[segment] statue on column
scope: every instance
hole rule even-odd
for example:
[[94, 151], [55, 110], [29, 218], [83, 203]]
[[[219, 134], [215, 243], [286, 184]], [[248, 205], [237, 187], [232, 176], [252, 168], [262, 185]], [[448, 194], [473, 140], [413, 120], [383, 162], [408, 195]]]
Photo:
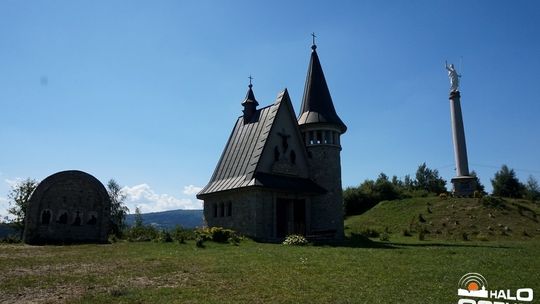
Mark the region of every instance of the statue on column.
[[450, 92], [455, 92], [459, 90], [459, 78], [462, 76], [458, 74], [453, 64], [448, 65], [447, 61], [446, 63], [445, 61], [445, 67], [448, 71], [448, 76], [450, 80], [451, 87], [450, 88]]

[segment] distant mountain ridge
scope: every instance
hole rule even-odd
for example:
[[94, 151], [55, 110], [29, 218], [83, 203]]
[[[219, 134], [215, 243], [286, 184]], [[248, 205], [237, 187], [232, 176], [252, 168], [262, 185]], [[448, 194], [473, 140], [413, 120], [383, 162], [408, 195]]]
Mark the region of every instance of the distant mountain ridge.
[[[180, 209], [176, 210], [172, 210], [159, 212], [146, 213], [142, 213], [143, 223], [147, 225], [151, 225], [163, 229], [169, 229], [173, 228], [178, 225], [186, 228], [190, 228], [201, 227], [203, 224], [203, 210], [187, 210]], [[128, 214], [126, 217], [126, 223], [130, 226], [134, 224], [135, 218], [135, 214]]]

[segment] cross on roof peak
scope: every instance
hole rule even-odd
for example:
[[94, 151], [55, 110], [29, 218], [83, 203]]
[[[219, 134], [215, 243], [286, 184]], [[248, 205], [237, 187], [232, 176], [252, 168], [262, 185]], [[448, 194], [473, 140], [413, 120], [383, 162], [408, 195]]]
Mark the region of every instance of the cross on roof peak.
[[252, 85], [252, 80], [254, 79], [251, 75], [251, 73], [248, 78], [249, 78], [249, 86], [250, 88], [254, 85]]

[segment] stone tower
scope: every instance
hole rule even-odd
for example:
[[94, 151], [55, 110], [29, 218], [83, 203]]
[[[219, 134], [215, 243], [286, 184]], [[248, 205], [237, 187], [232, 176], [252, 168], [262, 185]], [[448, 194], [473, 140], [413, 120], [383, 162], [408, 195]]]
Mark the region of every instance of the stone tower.
[[325, 194], [312, 198], [311, 210], [318, 210], [311, 214], [311, 226], [313, 231], [318, 231], [322, 233], [334, 234], [335, 238], [343, 238], [343, 207], [340, 152], [341, 152], [340, 135], [346, 132], [347, 128], [337, 114], [335, 109], [316, 50], [317, 46], [313, 43], [311, 56], [305, 86], [303, 99], [298, 122], [308, 153], [308, 160], [311, 179], [326, 190]]

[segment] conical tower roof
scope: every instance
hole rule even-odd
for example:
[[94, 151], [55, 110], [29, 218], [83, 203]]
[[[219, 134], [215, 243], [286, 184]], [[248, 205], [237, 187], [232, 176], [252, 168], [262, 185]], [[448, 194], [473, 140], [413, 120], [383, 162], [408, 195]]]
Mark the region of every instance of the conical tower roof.
[[253, 85], [250, 83], [248, 87], [248, 90], [246, 96], [244, 100], [241, 104], [243, 105], [241, 106], [245, 106], [249, 104], [253, 104], [255, 107], [259, 105], [258, 102], [257, 102], [252, 89]]
[[337, 125], [341, 130], [342, 134], [346, 131], [347, 127], [342, 121], [336, 113], [328, 87], [325, 78], [316, 50], [317, 46], [313, 43], [311, 57], [308, 69], [300, 115], [298, 119], [299, 125], [316, 124], [320, 123]]

